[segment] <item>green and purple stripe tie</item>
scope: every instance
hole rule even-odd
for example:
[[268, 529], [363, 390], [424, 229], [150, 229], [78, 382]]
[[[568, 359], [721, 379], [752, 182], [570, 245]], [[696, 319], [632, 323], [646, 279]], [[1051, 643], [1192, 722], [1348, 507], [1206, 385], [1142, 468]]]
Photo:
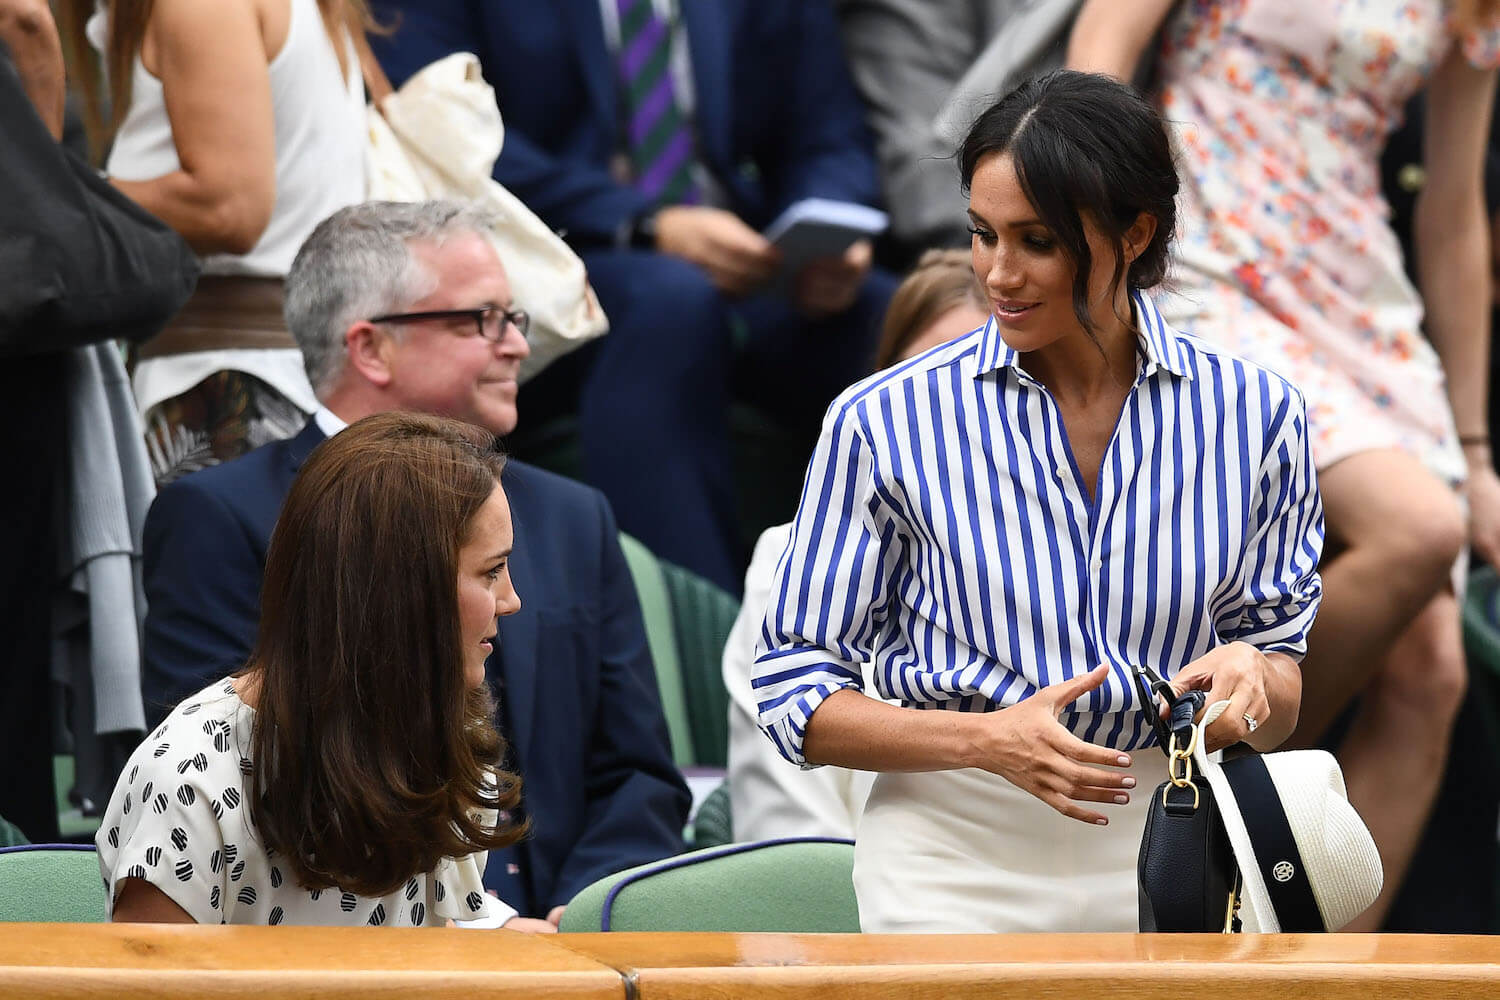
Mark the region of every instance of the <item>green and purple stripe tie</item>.
[[618, 0], [620, 23], [620, 46], [617, 60], [626, 116], [626, 149], [633, 168], [636, 190], [654, 201], [665, 204], [690, 203], [699, 199], [692, 175], [693, 141], [691, 130], [676, 100], [670, 64], [670, 33], [667, 23], [656, 14], [651, 0]]

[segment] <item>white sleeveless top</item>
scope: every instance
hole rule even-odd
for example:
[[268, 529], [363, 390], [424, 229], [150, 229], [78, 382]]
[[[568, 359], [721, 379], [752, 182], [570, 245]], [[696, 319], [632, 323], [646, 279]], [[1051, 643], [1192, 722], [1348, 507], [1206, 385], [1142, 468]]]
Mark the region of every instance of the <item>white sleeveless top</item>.
[[[366, 128], [364, 93], [358, 59], [347, 33], [341, 32], [348, 70], [341, 75], [338, 59], [315, 0], [291, 0], [288, 36], [268, 67], [274, 117], [276, 202], [268, 225], [255, 247], [246, 255], [214, 254], [202, 259], [204, 274], [284, 277], [300, 245], [319, 221], [341, 208], [364, 200]], [[135, 381], [138, 404], [143, 414], [157, 403], [185, 391], [214, 371], [233, 368], [261, 377], [305, 411], [317, 406], [302, 368], [300, 353], [294, 350], [206, 351], [149, 361], [138, 366]], [[128, 180], [147, 180], [181, 169], [159, 79], [149, 74], [138, 55], [134, 61], [131, 105], [118, 133], [106, 166], [109, 174]], [[102, 51], [108, 27], [102, 9], [89, 21], [89, 39]]]
[[[364, 200], [365, 101], [357, 56], [348, 35], [341, 32], [349, 72], [341, 77], [338, 59], [315, 0], [290, 0], [290, 21], [286, 40], [268, 67], [274, 119], [276, 201], [270, 221], [257, 246], [243, 256], [219, 254], [204, 258], [204, 273], [284, 277], [299, 246], [319, 221], [338, 209]], [[159, 80], [146, 71], [138, 54], [133, 64], [133, 101], [118, 133], [107, 166], [108, 173], [126, 180], [147, 180], [180, 169]]]

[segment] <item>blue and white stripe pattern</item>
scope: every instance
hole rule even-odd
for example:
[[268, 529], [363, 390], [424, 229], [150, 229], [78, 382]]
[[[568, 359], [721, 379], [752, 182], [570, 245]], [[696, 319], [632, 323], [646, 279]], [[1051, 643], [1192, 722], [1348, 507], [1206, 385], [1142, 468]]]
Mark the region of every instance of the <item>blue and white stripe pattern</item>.
[[1062, 713], [1061, 722], [1088, 742], [1130, 750], [1155, 741], [1130, 680], [1129, 667], [1142, 662], [1168, 677], [1217, 646], [1238, 640], [1300, 658], [1319, 603], [1323, 519], [1309, 450], [1304, 400], [1283, 378], [1168, 328], [1146, 295], [1134, 295], [1135, 315], [1141, 335], [1137, 376], [1103, 460], [1092, 503], [1073, 460], [1055, 401], [999, 336], [995, 323], [852, 386], [832, 404], [811, 463], [790, 541], [781, 559], [758, 649], [753, 681], [762, 727], [787, 759], [803, 764], [803, 732], [816, 706], [840, 687], [861, 687], [861, 662], [872, 662], [878, 692], [912, 707], [986, 711], [1014, 704], [1043, 687], [1108, 663], [1114, 670], [1104, 685]]

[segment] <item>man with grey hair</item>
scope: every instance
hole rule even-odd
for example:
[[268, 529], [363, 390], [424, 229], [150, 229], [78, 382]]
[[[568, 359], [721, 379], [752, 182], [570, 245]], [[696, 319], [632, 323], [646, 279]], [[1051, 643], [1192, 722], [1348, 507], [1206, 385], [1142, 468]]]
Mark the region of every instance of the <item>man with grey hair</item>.
[[[148, 599], [142, 678], [149, 717], [162, 718], [177, 700], [245, 664], [254, 642], [265, 553], [276, 517], [297, 470], [317, 444], [359, 418], [391, 410], [421, 411], [462, 419], [502, 436], [515, 429], [518, 368], [528, 354], [526, 313], [517, 309], [502, 264], [482, 232], [492, 221], [475, 209], [449, 202], [371, 203], [344, 208], [319, 224], [300, 249], [286, 279], [285, 313], [321, 405], [299, 435], [177, 480], [162, 491], [147, 517], [144, 561]], [[671, 756], [642, 618], [608, 504], [599, 492], [512, 459], [503, 475], [517, 536], [508, 567], [523, 608], [499, 622], [499, 640], [487, 664], [514, 767], [524, 775], [523, 804], [533, 835], [517, 846], [491, 853], [485, 883], [525, 917], [555, 920], [575, 893], [601, 876], [678, 852], [690, 797]]]

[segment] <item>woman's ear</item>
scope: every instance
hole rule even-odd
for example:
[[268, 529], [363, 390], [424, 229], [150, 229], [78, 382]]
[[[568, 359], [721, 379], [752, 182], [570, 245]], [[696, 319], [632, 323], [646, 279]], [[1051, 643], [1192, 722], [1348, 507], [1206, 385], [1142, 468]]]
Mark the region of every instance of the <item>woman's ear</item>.
[[360, 321], [351, 325], [345, 332], [344, 339], [348, 369], [376, 387], [386, 388], [393, 378], [394, 342], [389, 332], [368, 321]]
[[1141, 212], [1124, 235], [1123, 240], [1125, 260], [1127, 267], [1131, 264], [1149, 247], [1157, 229], [1157, 218], [1148, 212]]

